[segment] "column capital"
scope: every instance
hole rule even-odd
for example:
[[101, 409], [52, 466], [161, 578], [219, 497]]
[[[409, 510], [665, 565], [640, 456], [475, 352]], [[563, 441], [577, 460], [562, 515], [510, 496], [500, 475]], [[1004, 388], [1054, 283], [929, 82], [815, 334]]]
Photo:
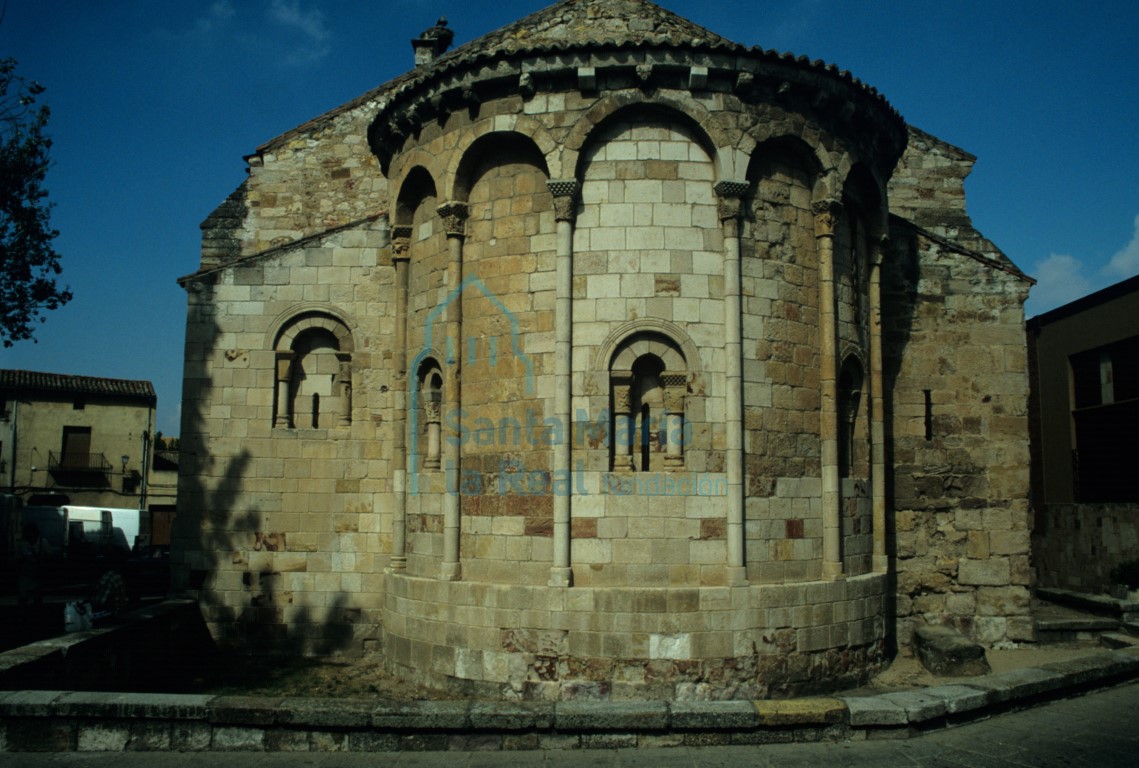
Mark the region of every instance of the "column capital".
[[412, 231], [413, 227], [406, 225], [399, 225], [391, 227], [391, 243], [393, 260], [401, 260], [405, 261], [409, 259], [409, 253]]
[[879, 267], [882, 265], [886, 253], [889, 249], [891, 244], [890, 238], [886, 235], [882, 235], [872, 242], [871, 255], [870, 261], [872, 266]]
[[576, 216], [576, 208], [580, 187], [579, 182], [575, 179], [561, 180], [551, 179], [546, 181], [548, 189], [554, 199], [555, 219], [559, 221], [573, 221]]
[[447, 237], [465, 237], [465, 223], [469, 215], [469, 207], [466, 202], [450, 201], [441, 205], [436, 209], [443, 222]]
[[713, 187], [718, 198], [717, 202], [719, 218], [721, 222], [738, 218], [740, 214], [743, 196], [750, 190], [750, 183], [746, 182], [722, 180]]
[[812, 202], [811, 208], [815, 218], [815, 225], [816, 237], [833, 237], [842, 206], [839, 200], [831, 198], [824, 198]]
[[278, 350], [276, 353], [276, 376], [278, 381], [288, 381], [292, 363], [296, 356], [295, 352], [291, 350]]

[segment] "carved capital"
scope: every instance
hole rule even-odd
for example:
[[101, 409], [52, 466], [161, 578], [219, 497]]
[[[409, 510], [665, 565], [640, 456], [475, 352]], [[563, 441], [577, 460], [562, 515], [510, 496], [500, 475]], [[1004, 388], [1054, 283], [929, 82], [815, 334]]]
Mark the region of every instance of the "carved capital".
[[613, 394], [614, 412], [622, 414], [631, 414], [633, 405], [633, 377], [631, 372], [624, 375], [611, 375], [611, 380], [613, 388]]
[[740, 215], [742, 199], [748, 192], [750, 184], [746, 182], [730, 181], [720, 181], [715, 185], [714, 190], [718, 198], [717, 202], [719, 219], [725, 221], [737, 219]]
[[871, 250], [871, 264], [875, 267], [880, 267], [884, 261], [885, 255], [888, 251], [890, 247], [890, 241], [888, 236], [883, 235], [873, 242]]
[[684, 410], [685, 397], [687, 393], [687, 375], [679, 373], [665, 374], [660, 375], [660, 381], [664, 391], [664, 403], [666, 411], [671, 414], [682, 414]]
[[812, 202], [812, 212], [815, 218], [815, 227], [816, 237], [833, 237], [842, 206], [840, 201], [833, 199], [821, 199]]
[[432, 400], [428, 400], [424, 403], [425, 421], [428, 423], [436, 423], [440, 422], [441, 410], [441, 403]]
[[393, 260], [407, 260], [409, 257], [409, 253], [412, 231], [412, 227], [405, 225], [398, 225], [391, 228], [391, 244]]
[[465, 237], [465, 223], [469, 215], [469, 209], [467, 203], [452, 201], [439, 206], [436, 211], [443, 221], [445, 231], [448, 237]]
[[288, 380], [292, 363], [295, 358], [295, 352], [289, 350], [276, 352], [276, 376], [278, 381], [284, 381]]
[[573, 221], [576, 216], [576, 208], [580, 185], [574, 178], [569, 180], [547, 180], [547, 187], [553, 197], [555, 215], [555, 219], [559, 221]]

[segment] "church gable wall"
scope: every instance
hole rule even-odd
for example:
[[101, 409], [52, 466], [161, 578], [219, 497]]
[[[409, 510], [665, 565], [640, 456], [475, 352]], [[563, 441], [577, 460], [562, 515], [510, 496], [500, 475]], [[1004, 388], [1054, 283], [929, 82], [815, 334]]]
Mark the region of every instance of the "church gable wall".
[[985, 643], [1033, 639], [1027, 592], [1031, 577], [1029, 542], [1026, 349], [1023, 334], [1023, 302], [1029, 285], [1022, 276], [999, 270], [896, 221], [882, 286], [887, 385], [892, 391], [887, 453], [891, 467], [895, 526], [893, 533], [898, 579], [898, 638], [907, 643], [915, 623], [948, 624]]

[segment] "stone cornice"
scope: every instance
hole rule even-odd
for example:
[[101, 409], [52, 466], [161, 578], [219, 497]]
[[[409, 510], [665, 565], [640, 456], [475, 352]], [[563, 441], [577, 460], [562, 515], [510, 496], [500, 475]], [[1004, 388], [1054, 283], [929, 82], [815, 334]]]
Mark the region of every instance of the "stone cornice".
[[[800, 111], [833, 112], [836, 120], [875, 137], [884, 156], [899, 155], [906, 144], [905, 126], [900, 116], [877, 91], [830, 64], [720, 41], [683, 42], [649, 35], [639, 39], [574, 42], [482, 49], [472, 43], [457, 50], [394, 86], [368, 130], [369, 143], [385, 172], [406, 138], [417, 134], [427, 123], [500, 96], [520, 94], [529, 99], [537, 93], [576, 90], [604, 92], [629, 88], [731, 93], [745, 101], [782, 103]], [[581, 72], [590, 73], [586, 81], [581, 80]]]

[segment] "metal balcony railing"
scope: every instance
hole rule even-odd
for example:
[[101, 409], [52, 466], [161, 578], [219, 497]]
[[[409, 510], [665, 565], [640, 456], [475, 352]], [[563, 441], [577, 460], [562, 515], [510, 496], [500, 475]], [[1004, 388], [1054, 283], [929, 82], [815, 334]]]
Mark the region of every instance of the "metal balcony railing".
[[103, 453], [66, 453], [58, 454], [53, 451], [49, 451], [48, 458], [49, 471], [82, 472], [91, 472], [106, 473], [114, 469]]

